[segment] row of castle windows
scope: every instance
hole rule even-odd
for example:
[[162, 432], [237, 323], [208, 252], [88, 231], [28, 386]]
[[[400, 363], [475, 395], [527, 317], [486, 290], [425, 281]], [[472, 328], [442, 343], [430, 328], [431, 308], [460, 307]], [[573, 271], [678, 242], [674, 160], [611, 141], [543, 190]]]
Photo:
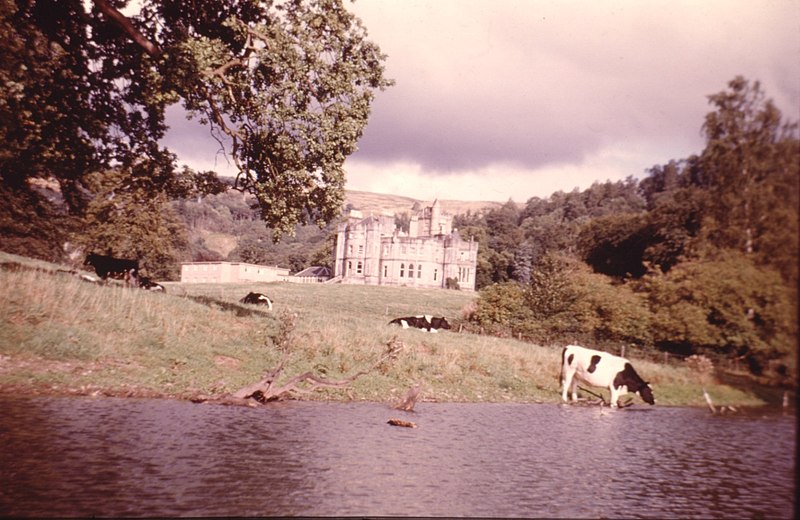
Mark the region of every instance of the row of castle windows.
[[[401, 263], [400, 266], [399, 275], [401, 278], [406, 277], [406, 268], [405, 263]], [[363, 274], [363, 263], [359, 260], [356, 264], [356, 274]], [[414, 264], [408, 264], [408, 278], [414, 278]], [[422, 264], [417, 264], [416, 274], [418, 279], [422, 277]], [[438, 280], [438, 269], [434, 269], [433, 274], [433, 279], [434, 281]], [[388, 265], [384, 265], [384, 271], [383, 273], [384, 277], [388, 277]], [[348, 261], [348, 272], [352, 270], [352, 261]]]
[[[462, 267], [458, 267], [458, 282], [469, 282], [471, 268]], [[400, 278], [406, 277], [406, 268], [405, 263], [401, 263], [399, 273]], [[408, 278], [414, 278], [414, 264], [408, 264]], [[363, 265], [361, 261], [358, 261], [356, 265], [356, 274], [363, 274]], [[417, 264], [416, 275], [419, 280], [422, 276], [422, 264]], [[434, 269], [433, 274], [433, 280], [438, 281], [438, 269]], [[388, 278], [388, 265], [384, 265], [383, 276]], [[352, 271], [352, 262], [348, 260], [348, 271]]]
[[[410, 245], [410, 254], [422, 254], [426, 253], [424, 246], [420, 246], [418, 251], [416, 245]], [[463, 250], [459, 252], [460, 261], [464, 261], [468, 256], [468, 252]], [[407, 245], [401, 245], [400, 250], [400, 254], [407, 254], [409, 253]], [[384, 245], [383, 250], [383, 255], [390, 255], [390, 245]], [[361, 243], [358, 247], [358, 255], [360, 256], [364, 254], [364, 245]], [[348, 248], [349, 256], [353, 256], [353, 245], [349, 243]]]
[[[423, 244], [418, 247], [416, 244], [400, 244], [400, 254], [417, 254], [419, 255], [430, 254], [430, 248], [426, 248]], [[388, 244], [383, 244], [383, 255], [389, 255], [391, 251], [391, 246]], [[348, 256], [352, 256], [354, 253], [354, 248], [353, 244], [348, 244]], [[358, 244], [358, 255], [360, 256], [364, 254], [364, 244]], [[464, 257], [464, 253], [462, 250], [461, 255], [462, 261]]]

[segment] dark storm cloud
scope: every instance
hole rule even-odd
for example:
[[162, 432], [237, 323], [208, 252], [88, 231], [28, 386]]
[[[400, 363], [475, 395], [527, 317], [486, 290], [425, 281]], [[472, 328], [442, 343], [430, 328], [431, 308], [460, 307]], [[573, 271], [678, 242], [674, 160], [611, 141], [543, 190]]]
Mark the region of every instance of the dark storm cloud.
[[760, 4], [728, 2], [681, 3], [654, 2], [422, 1], [416, 2], [358, 1], [353, 9], [362, 17], [372, 37], [389, 56], [387, 69], [398, 85], [379, 94], [357, 158], [369, 161], [415, 160], [432, 171], [447, 172], [505, 162], [535, 168], [554, 163], [578, 162], [603, 147], [630, 140], [649, 139], [701, 146], [700, 125], [708, 109], [706, 95], [722, 90], [737, 73], [760, 79], [793, 109], [798, 107], [798, 68], [791, 60], [798, 57], [797, 10], [791, 2]]

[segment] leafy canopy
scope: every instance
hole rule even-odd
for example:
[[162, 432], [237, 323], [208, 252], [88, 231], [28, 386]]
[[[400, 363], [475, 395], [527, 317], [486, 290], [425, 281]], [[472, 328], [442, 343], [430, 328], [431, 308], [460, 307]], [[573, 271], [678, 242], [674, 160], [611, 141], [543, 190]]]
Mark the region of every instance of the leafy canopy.
[[[145, 0], [138, 14], [126, 16], [119, 11], [128, 3], [120, 0], [35, 0], [27, 2], [0, 0], [0, 80], [4, 87], [0, 103], [0, 181], [10, 190], [25, 190], [33, 177], [55, 178], [72, 213], [82, 213], [93, 196], [86, 176], [111, 168], [133, 175], [135, 170], [151, 179], [153, 193], [170, 192], [176, 157], [158, 144], [166, 130], [165, 107], [180, 102], [190, 115], [206, 124], [238, 168], [237, 188], [255, 194], [262, 218], [277, 234], [291, 233], [297, 223], [331, 221], [341, 208], [345, 180], [342, 166], [347, 156], [354, 152], [368, 117], [375, 90], [391, 85], [383, 74], [384, 55], [367, 37], [367, 32], [359, 20], [345, 9], [341, 0], [230, 1], [210, 0]], [[209, 187], [207, 173], [193, 184], [198, 193]]]

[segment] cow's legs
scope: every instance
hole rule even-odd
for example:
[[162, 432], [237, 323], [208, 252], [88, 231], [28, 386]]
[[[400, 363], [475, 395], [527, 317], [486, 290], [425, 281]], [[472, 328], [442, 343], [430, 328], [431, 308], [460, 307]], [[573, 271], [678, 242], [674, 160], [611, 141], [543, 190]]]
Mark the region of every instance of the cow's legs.
[[617, 389], [613, 384], [609, 387], [610, 391], [610, 402], [611, 400], [610, 407], [613, 408], [618, 408], [618, 402], [620, 395], [620, 389]]
[[568, 394], [571, 393], [573, 401], [577, 401], [577, 379], [573, 376], [575, 375], [573, 370], [567, 370], [563, 377], [562, 399], [564, 402], [568, 402]]
[[568, 373], [562, 375], [563, 379], [562, 398], [563, 402], [568, 402], [568, 392], [570, 388], [572, 381], [572, 374]]

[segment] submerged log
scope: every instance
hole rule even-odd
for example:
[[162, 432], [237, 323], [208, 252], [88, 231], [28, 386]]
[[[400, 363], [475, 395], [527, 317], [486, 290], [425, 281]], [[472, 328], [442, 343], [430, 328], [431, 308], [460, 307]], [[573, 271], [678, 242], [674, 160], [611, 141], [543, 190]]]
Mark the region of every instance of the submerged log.
[[396, 426], [411, 428], [417, 428], [416, 424], [412, 422], [394, 418], [391, 418], [386, 422], [391, 425]]

